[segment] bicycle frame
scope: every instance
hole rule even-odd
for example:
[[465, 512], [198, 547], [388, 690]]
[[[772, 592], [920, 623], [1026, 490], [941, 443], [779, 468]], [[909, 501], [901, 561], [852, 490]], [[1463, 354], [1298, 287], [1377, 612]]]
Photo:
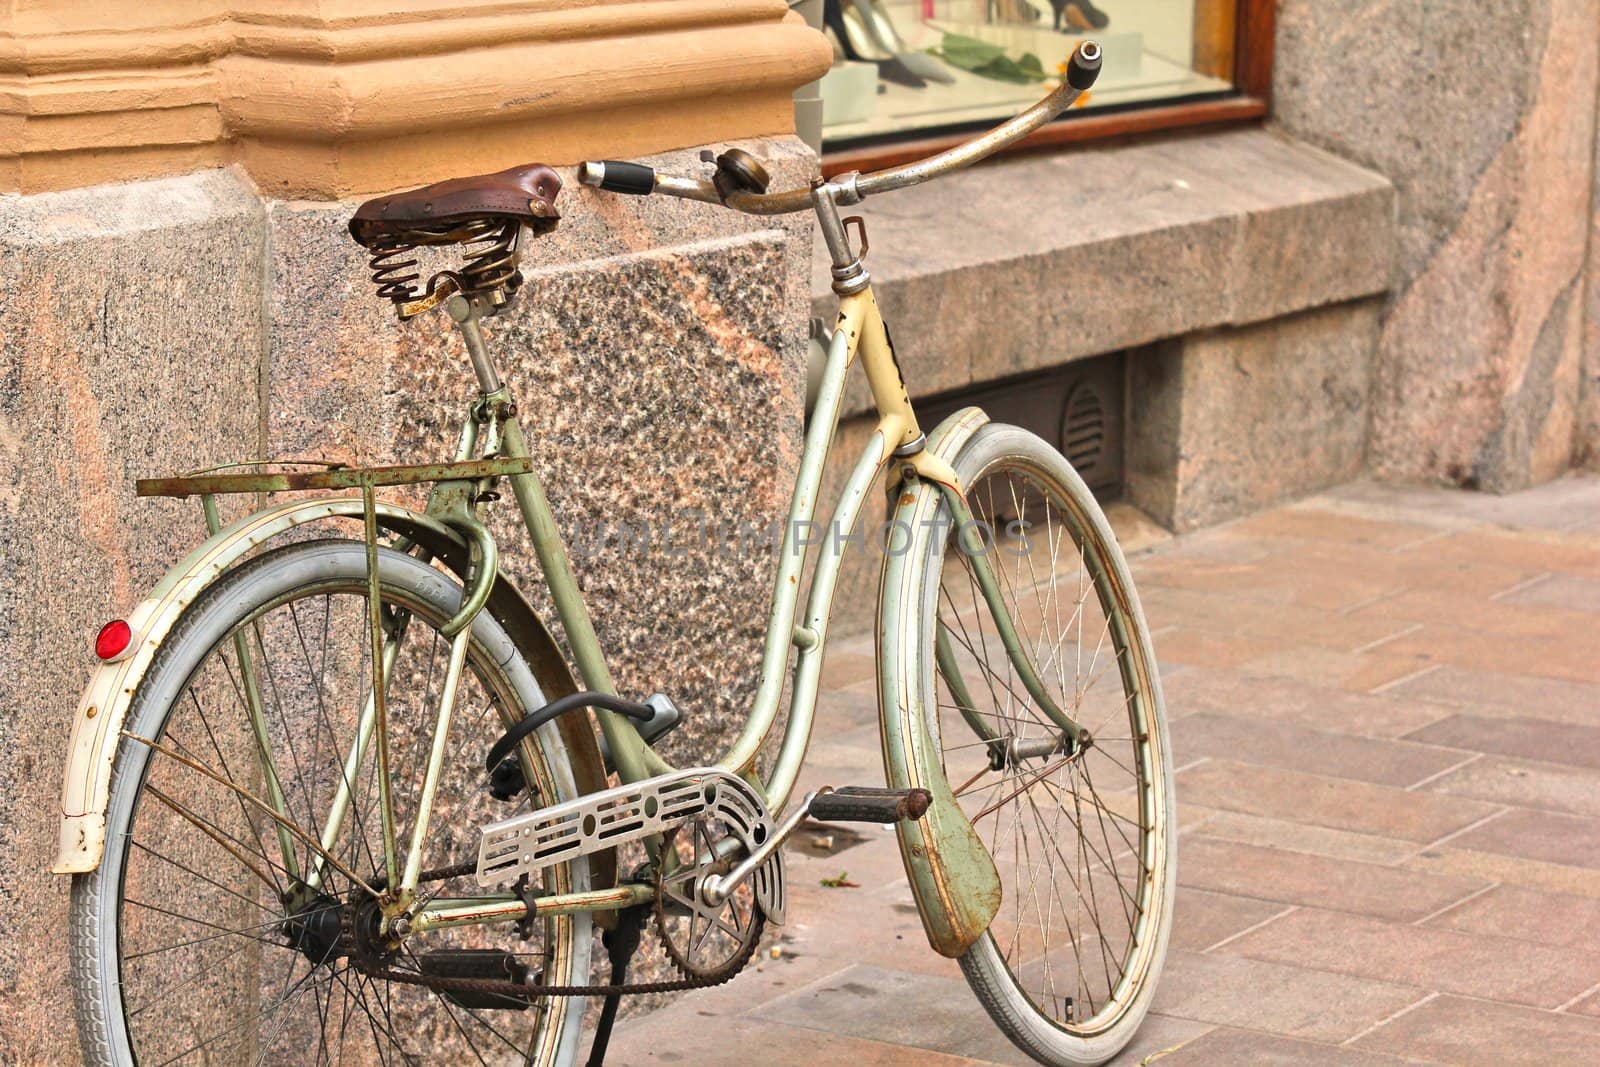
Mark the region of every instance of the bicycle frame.
[[[871, 289], [843, 298], [817, 403], [807, 434], [778, 558], [760, 680], [752, 709], [736, 741], [715, 764], [733, 773], [751, 776], [757, 755], [776, 721], [791, 649], [796, 650], [793, 697], [782, 743], [769, 776], [760, 785], [770, 810], [780, 811], [791, 794], [811, 731], [827, 629], [842, 552], [822, 552], [812, 570], [810, 592], [804, 615], [796, 624], [806, 553], [805, 533], [813, 524], [822, 474], [836, 428], [847, 369], [859, 357], [878, 400], [880, 419], [842, 491], [827, 528], [839, 532], [853, 531], [875, 479], [894, 458], [895, 449], [922, 436], [904, 389]], [[510, 478], [545, 575], [551, 580], [553, 599], [584, 684], [590, 689], [611, 692], [611, 681], [589, 616], [570, 579], [570, 567], [535, 474]], [[619, 773], [625, 781], [635, 781], [670, 769], [641, 739], [631, 720], [602, 709], [595, 712]], [[904, 465], [919, 476], [958, 489], [953, 469], [924, 452], [904, 457]], [[522, 436], [508, 424], [506, 436], [508, 456], [521, 456]]]
[[[836, 431], [848, 368], [860, 359], [881, 415], [835, 505], [828, 530], [853, 531], [874, 483], [902, 447], [923, 438], [870, 286], [842, 298], [819, 395], [808, 430], [778, 558], [760, 681], [753, 706], [737, 740], [715, 764], [758, 785], [771, 812], [781, 811], [791, 794], [810, 738], [831, 609], [843, 551], [818, 554], [803, 619], [796, 622], [807, 553], [802, 532], [812, 527], [823, 470]], [[507, 478], [532, 543], [583, 685], [590, 691], [616, 692], [592, 619], [580, 594], [568, 555], [538, 475], [528, 468]], [[621, 780], [631, 783], [673, 770], [642, 738], [631, 720], [602, 708], [593, 711]], [[514, 895], [430, 901], [417, 917], [416, 928], [522, 919], [527, 911]], [[487, 356], [477, 315], [459, 304], [453, 309], [486, 390], [474, 410], [505, 403], [506, 393]], [[776, 759], [765, 783], [754, 780], [755, 760], [776, 722], [791, 649], [796, 650], [789, 718]], [[903, 457], [903, 476], [921, 477], [948, 488], [964, 513], [965, 503], [952, 467], [920, 449]], [[515, 416], [505, 418], [500, 432], [499, 455], [514, 462], [531, 458]], [[393, 906], [403, 909], [413, 896], [421, 860], [419, 838], [409, 853]], [[436, 724], [435, 747], [440, 745], [463, 656], [452, 655]], [[611, 894], [607, 900], [585, 899], [584, 907], [622, 907], [634, 902], [632, 894]], [[375, 663], [384, 655], [381, 621], [372, 619]], [[476, 415], [463, 432], [463, 459], [473, 446]], [[336, 840], [339, 826], [330, 822], [322, 840]], [[560, 910], [568, 903], [552, 899], [541, 906]]]
[[[854, 529], [873, 484], [905, 444], [921, 441], [922, 435], [903, 384], [891, 343], [870, 287], [842, 298], [818, 399], [809, 425], [778, 558], [760, 680], [753, 706], [736, 741], [714, 765], [745, 777], [760, 789], [771, 812], [778, 813], [791, 795], [812, 731], [829, 618], [843, 552], [820, 552], [814, 566], [804, 616], [797, 622], [808, 544], [801, 533], [812, 528], [823, 471], [836, 431], [848, 368], [860, 359], [879, 408], [879, 420], [836, 502], [827, 529], [846, 533]], [[579, 591], [567, 552], [537, 474], [530, 470], [507, 477], [533, 545], [583, 685], [594, 692], [616, 692], [594, 625]], [[604, 709], [593, 710], [620, 779], [630, 783], [673, 770], [642, 738], [632, 720]], [[429, 901], [414, 919], [413, 930], [525, 919], [528, 909], [515, 894]], [[927, 451], [918, 450], [902, 457], [902, 476], [923, 478], [947, 488], [964, 513], [965, 503], [953, 468]], [[764, 783], [754, 777], [755, 760], [776, 722], [792, 648], [796, 652], [789, 715], [778, 754]], [[626, 885], [608, 893], [542, 898], [539, 911], [609, 910], [638, 902]], [[512, 461], [529, 459], [526, 441], [513, 416], [501, 430], [500, 455]], [[421, 859], [418, 839], [409, 854], [394, 906], [401, 909], [411, 900]], [[436, 727], [436, 748], [448, 723], [448, 705], [463, 657], [452, 656]], [[459, 320], [481, 372], [487, 364], [477, 319], [469, 310]], [[483, 383], [496, 386], [478, 404], [497, 404], [506, 392], [492, 373]], [[382, 647], [378, 620], [373, 619], [375, 655]], [[339, 826], [329, 825], [323, 840], [336, 839]], [[472, 438], [471, 420], [462, 439]]]

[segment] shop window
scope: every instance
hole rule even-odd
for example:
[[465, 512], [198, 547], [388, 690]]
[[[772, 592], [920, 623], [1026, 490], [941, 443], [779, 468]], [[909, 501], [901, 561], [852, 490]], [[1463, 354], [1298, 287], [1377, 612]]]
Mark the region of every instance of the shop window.
[[[1261, 72], [1271, 56], [1240, 56], [1253, 40], [1270, 41], [1271, 4], [1248, 0], [822, 0], [822, 22], [836, 59], [821, 85], [824, 147], [832, 154], [910, 139], [954, 135], [993, 123], [1034, 102], [1055, 83], [1066, 59], [1081, 40], [1092, 35], [1104, 48], [1105, 62], [1098, 84], [1071, 118], [1162, 108], [1170, 115], [1176, 106], [1264, 97], [1267, 79]], [[1255, 117], [1265, 110], [1259, 106], [1232, 110]]]

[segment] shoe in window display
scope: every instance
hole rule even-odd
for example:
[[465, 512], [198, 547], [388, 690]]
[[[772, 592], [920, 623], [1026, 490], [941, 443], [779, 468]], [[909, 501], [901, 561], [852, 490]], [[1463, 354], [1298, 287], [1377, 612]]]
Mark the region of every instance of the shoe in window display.
[[890, 53], [911, 72], [925, 80], [945, 84], [954, 84], [956, 79], [949, 69], [935, 57], [912, 50], [897, 30], [882, 0], [844, 0], [857, 10], [864, 26], [878, 45]]
[[913, 88], [924, 88], [928, 82], [904, 63], [902, 58], [881, 46], [870, 33], [857, 7], [852, 4], [847, 5], [838, 0], [825, 0], [823, 14], [825, 27], [832, 35], [843, 55], [851, 60], [877, 63], [880, 77], [885, 81]]
[[1053, 28], [1058, 31], [1069, 33], [1104, 29], [1110, 22], [1109, 16], [1088, 0], [1050, 0], [1055, 14]]

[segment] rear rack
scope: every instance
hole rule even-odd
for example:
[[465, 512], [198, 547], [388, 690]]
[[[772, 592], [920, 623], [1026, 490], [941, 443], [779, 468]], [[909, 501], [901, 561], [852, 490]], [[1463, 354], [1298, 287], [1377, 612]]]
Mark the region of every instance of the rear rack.
[[137, 496], [186, 498], [192, 495], [243, 493], [262, 493], [309, 490], [365, 489], [374, 487], [445, 481], [472, 481], [531, 473], [531, 458], [494, 458], [435, 464], [386, 466], [359, 468], [337, 466], [316, 470], [224, 474], [204, 472], [189, 475], [137, 480]]

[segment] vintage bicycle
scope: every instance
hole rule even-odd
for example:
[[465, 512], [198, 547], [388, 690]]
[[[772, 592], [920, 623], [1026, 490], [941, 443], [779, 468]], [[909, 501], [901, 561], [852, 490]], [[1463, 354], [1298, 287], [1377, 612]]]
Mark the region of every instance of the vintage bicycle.
[[[840, 300], [777, 563], [759, 689], [733, 748], [710, 765], [676, 770], [652, 746], [681, 716], [670, 696], [619, 696], [482, 326], [516, 299], [518, 241], [554, 228], [559, 177], [541, 164], [446, 182], [362, 204], [349, 226], [402, 320], [443, 305], [459, 329], [479, 384], [450, 463], [365, 468], [283, 462], [140, 481], [141, 495], [198, 497], [210, 534], [129, 614], [97, 634], [97, 665], [73, 724], [56, 871], [71, 874], [71, 970], [84, 1055], [91, 1064], [497, 1062], [570, 1065], [581, 1056], [586, 1005], [602, 997], [588, 1062], [601, 1063], [621, 995], [719, 984], [739, 972], [785, 909], [783, 845], [804, 819], [892, 823], [930, 947], [958, 961], [983, 1007], [1018, 1046], [1045, 1064], [1101, 1063], [1125, 1046], [1149, 1008], [1173, 916], [1175, 829], [1168, 737], [1150, 636], [1122, 554], [1100, 508], [1064, 458], [1040, 438], [968, 408], [923, 433], [863, 264], [865, 230], [838, 209], [970, 165], [1054, 118], [1095, 81], [1101, 51], [1084, 42], [1049, 96], [981, 137], [918, 163], [772, 193], [760, 162], [736, 148], [720, 155], [711, 179], [672, 176], [617, 160], [582, 165], [580, 181], [611, 193], [676, 196], [759, 215], [815, 211]], [[862, 364], [880, 417], [833, 510], [833, 528], [851, 531], [883, 475], [893, 511], [876, 621], [885, 784], [794, 793], [813, 721], [840, 553], [803, 551], [850, 364]], [[504, 574], [482, 514], [508, 488], [529, 534], [577, 675], [528, 601]], [[630, 984], [627, 972], [645, 926], [654, 927], [675, 977]], [[223, 494], [284, 494], [261, 510], [224, 526]], [[775, 756], [760, 759], [788, 680], [788, 718]], [[420, 284], [419, 257], [458, 251], [462, 260]], [[425, 508], [380, 496], [380, 489], [429, 485]]]

